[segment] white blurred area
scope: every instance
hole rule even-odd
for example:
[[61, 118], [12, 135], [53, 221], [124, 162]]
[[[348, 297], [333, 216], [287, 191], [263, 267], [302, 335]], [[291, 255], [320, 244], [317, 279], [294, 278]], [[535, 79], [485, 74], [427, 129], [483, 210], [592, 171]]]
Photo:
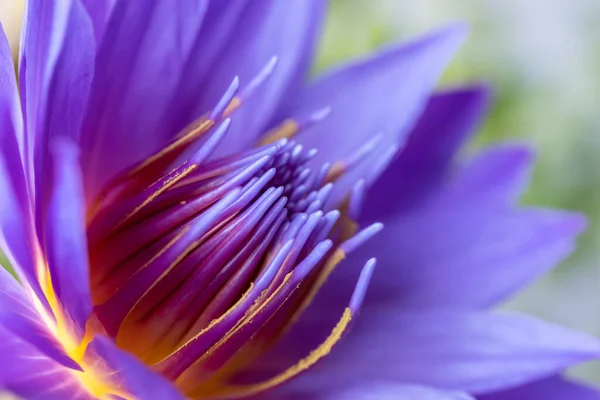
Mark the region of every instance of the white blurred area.
[[21, 16], [23, 12], [24, 0], [0, 0], [0, 22], [9, 42], [14, 55], [18, 51], [18, 47], [20, 32], [21, 20]]

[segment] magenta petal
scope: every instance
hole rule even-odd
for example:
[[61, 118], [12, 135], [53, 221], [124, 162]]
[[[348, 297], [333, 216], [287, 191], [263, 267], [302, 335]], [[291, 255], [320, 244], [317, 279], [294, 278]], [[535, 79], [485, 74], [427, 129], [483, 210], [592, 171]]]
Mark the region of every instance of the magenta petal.
[[59, 140], [52, 143], [53, 147], [54, 185], [47, 214], [46, 227], [46, 247], [49, 268], [55, 293], [63, 309], [74, 323], [77, 333], [82, 336], [85, 331], [85, 326], [92, 309], [90, 293], [88, 251], [86, 236], [85, 213], [85, 206], [81, 174], [78, 159], [78, 152], [73, 143]]
[[[322, 107], [332, 107], [332, 114], [312, 128], [298, 135], [298, 141], [309, 148], [317, 148], [319, 152], [311, 164], [318, 166], [325, 162], [337, 162], [355, 152], [377, 134], [382, 133], [384, 148], [402, 145], [421, 112], [439, 75], [466, 35], [464, 26], [453, 26], [400, 47], [391, 48], [371, 58], [332, 71], [306, 87], [300, 94], [289, 99], [289, 103], [281, 112], [281, 117], [309, 115]], [[352, 181], [367, 174], [373, 163], [364, 162], [362, 169], [352, 175]], [[336, 190], [346, 193], [349, 188], [337, 185]], [[333, 201], [341, 199], [338, 192]]]
[[115, 5], [98, 49], [95, 68], [95, 74], [87, 113], [82, 134], [82, 150], [86, 180], [86, 194], [93, 195], [116, 172], [157, 150], [164, 142], [164, 137], [157, 132], [160, 120], [165, 114], [170, 101], [175, 94], [180, 77], [203, 20], [207, 2], [198, 0], [150, 0], [146, 1], [120, 1]]
[[[231, 18], [235, 28], [225, 32], [226, 25], [220, 26], [218, 19], [201, 32], [196, 52], [188, 64], [186, 73], [180, 84], [179, 97], [173, 102], [172, 115], [179, 115], [168, 130], [173, 134], [214, 106], [233, 77], [238, 75], [244, 88], [273, 57], [277, 57], [277, 64], [273, 72], [251, 97], [234, 115], [231, 129], [218, 152], [222, 154], [234, 152], [254, 144], [258, 136], [272, 117], [290, 86], [296, 87], [309, 65], [316, 37], [323, 20], [326, 2], [322, 0], [290, 0], [283, 2], [276, 0], [249, 1], [242, 11], [244, 1], [233, 1], [226, 5], [216, 4], [210, 7], [219, 9], [216, 18]], [[215, 45], [213, 38], [224, 41], [227, 33], [231, 35], [217, 57], [212, 51]], [[206, 61], [204, 55], [205, 51], [209, 53]], [[210, 74], [205, 76], [209, 66]]]
[[123, 352], [117, 348], [115, 344], [105, 337], [97, 336], [90, 344], [89, 350], [98, 355], [106, 362], [108, 368], [116, 373], [119, 380], [133, 397], [139, 399], [183, 400], [184, 398], [171, 383], [161, 376], [153, 372], [132, 356]]
[[600, 400], [600, 391], [574, 382], [571, 382], [561, 377], [553, 377], [522, 386], [514, 389], [476, 397], [479, 400], [570, 400]]

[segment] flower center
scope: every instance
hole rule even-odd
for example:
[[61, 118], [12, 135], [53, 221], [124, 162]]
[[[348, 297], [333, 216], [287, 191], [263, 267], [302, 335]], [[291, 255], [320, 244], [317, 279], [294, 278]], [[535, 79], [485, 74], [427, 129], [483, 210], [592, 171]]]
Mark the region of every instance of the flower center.
[[288, 121], [265, 135], [259, 147], [231, 156], [213, 159], [212, 154], [227, 132], [231, 120], [225, 118], [247, 99], [248, 89], [237, 96], [236, 80], [215, 109], [177, 137], [166, 147], [113, 180], [102, 194], [90, 216], [88, 235], [90, 252], [92, 292], [95, 314], [105, 331], [116, 343], [171, 380], [187, 395], [197, 398], [235, 392], [253, 393], [278, 384], [306, 368], [323, 356], [339, 338], [357, 307], [362, 288], [322, 346], [289, 370], [263, 384], [234, 390], [225, 382], [267, 350], [285, 333], [311, 301], [337, 263], [382, 227], [376, 223], [358, 233], [353, 218], [360, 207], [365, 182], [356, 183], [341, 212], [328, 206], [335, 179], [344, 172], [345, 164], [326, 165], [315, 170], [308, 165], [315, 153], [288, 139], [308, 124], [324, 116], [322, 111], [304, 121]]

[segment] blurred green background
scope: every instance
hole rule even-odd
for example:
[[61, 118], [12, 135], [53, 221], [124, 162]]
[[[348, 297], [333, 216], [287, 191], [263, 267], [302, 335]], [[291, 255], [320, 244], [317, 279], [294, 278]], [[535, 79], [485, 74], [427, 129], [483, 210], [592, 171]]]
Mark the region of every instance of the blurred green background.
[[[523, 201], [528, 203], [583, 211], [590, 216], [590, 229], [580, 240], [578, 249], [563, 265], [510, 302], [506, 307], [526, 311], [566, 325], [600, 335], [600, 0], [416, 0], [333, 0], [317, 62], [316, 69], [321, 70], [340, 61], [368, 53], [387, 43], [408, 39], [445, 24], [460, 20], [471, 25], [471, 35], [441, 81], [443, 86], [476, 81], [489, 82], [495, 89], [495, 104], [481, 132], [472, 144], [473, 148], [501, 140], [518, 140], [532, 143], [538, 150], [538, 159], [531, 186]], [[600, 367], [597, 363], [579, 368], [572, 373], [600, 383]]]
[[[368, 53], [387, 43], [410, 38], [450, 22], [460, 20], [468, 22], [471, 27], [470, 37], [444, 77], [443, 86], [478, 81], [490, 82], [497, 92], [495, 105], [482, 131], [474, 141], [473, 148], [500, 140], [524, 140], [535, 144], [539, 154], [531, 188], [524, 199], [525, 203], [580, 210], [587, 213], [591, 220], [590, 229], [581, 239], [578, 251], [552, 274], [534, 285], [506, 306], [515, 309], [524, 310], [560, 323], [600, 335], [600, 183], [600, 1], [596, 0], [362, 0], [333, 0], [315, 69], [320, 70], [338, 62]], [[600, 382], [600, 368], [592, 364], [576, 370], [575, 374]], [[22, 0], [0, 0], [0, 13], [7, 13], [7, 9]], [[13, 41], [19, 37], [14, 31]]]

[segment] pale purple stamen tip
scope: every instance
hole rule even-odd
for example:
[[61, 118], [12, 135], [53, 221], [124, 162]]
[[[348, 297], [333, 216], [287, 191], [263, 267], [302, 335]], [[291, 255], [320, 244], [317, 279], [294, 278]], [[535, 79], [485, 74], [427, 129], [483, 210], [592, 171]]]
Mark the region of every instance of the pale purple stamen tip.
[[228, 118], [223, 121], [205, 143], [201, 147], [190, 159], [190, 164], [200, 164], [206, 160], [212, 155], [214, 151], [224, 138], [231, 124], [231, 119]]
[[259, 72], [250, 82], [240, 93], [240, 99], [244, 100], [250, 97], [271, 75], [277, 66], [278, 60], [278, 56], [272, 56], [267, 63]]
[[357, 313], [361, 306], [367, 291], [367, 289], [375, 267], [376, 265], [376, 259], [371, 257], [364, 266], [361, 272], [350, 301], [349, 306], [353, 314]]
[[[325, 208], [334, 192], [335, 182], [329, 182], [330, 164], [315, 168], [311, 163], [317, 151], [287, 138], [233, 155], [215, 158], [215, 151], [227, 134], [232, 123], [229, 118], [219, 121], [264, 82], [273, 72], [277, 58], [273, 58], [239, 95], [239, 80], [235, 78], [211, 114], [207, 130], [176, 150], [182, 157], [197, 141], [202, 143], [187, 160], [175, 168], [165, 166], [162, 177], [141, 176], [148, 184], [100, 210], [90, 228], [90, 254], [96, 314], [109, 336], [131, 338], [119, 344], [140, 357], [153, 353], [156, 348], [168, 348], [191, 341], [155, 366], [166, 376], [174, 380], [191, 366], [230, 329], [243, 320], [244, 330], [234, 335], [220, 353], [207, 358], [206, 368], [217, 370], [245, 342], [261, 331], [270, 340], [285, 326], [290, 316], [277, 314], [283, 304], [290, 303], [287, 307], [299, 307], [310, 286], [331, 266], [340, 261], [338, 250], [349, 254], [382, 229], [382, 224], [373, 224], [354, 234], [355, 224], [348, 221], [357, 218], [364, 201], [365, 180], [357, 181], [348, 195], [347, 219], [339, 211]], [[351, 300], [351, 309], [355, 313], [362, 300], [374, 262], [370, 260], [365, 267]], [[344, 162], [347, 167], [359, 162], [377, 147], [382, 139], [378, 136], [362, 146]], [[298, 124], [304, 128], [325, 118], [332, 111], [327, 106]], [[244, 316], [251, 315], [258, 299], [266, 302], [255, 317], [244, 320]], [[140, 328], [147, 333], [143, 342], [132, 340]]]
[[325, 119], [332, 113], [332, 109], [329, 105], [314, 112], [305, 118], [303, 119], [299, 119], [298, 124], [300, 130], [304, 130], [309, 128], [314, 125], [317, 124]]
[[356, 235], [342, 243], [340, 247], [344, 250], [345, 253], [350, 253], [359, 247], [383, 229], [383, 223], [374, 223], [357, 233]]
[[239, 77], [235, 76], [231, 83], [215, 107], [209, 115], [209, 119], [214, 120], [218, 120], [239, 90], [240, 84]]

